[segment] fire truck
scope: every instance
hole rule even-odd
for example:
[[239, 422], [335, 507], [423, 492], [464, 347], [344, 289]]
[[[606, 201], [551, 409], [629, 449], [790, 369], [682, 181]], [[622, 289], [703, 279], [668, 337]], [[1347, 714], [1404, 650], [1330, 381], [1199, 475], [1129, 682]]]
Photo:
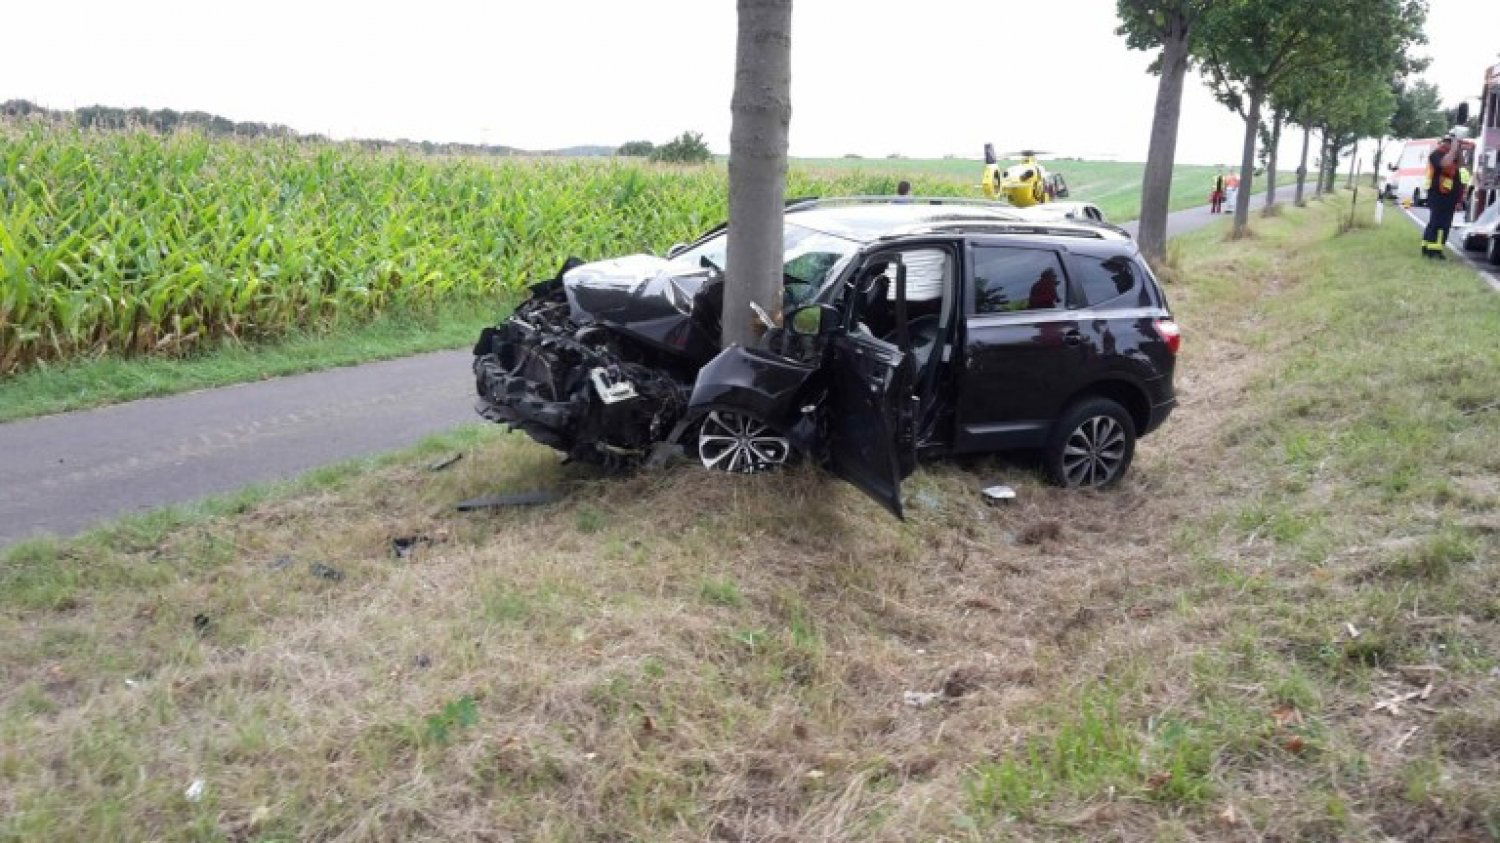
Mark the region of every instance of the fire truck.
[[1500, 186], [1500, 64], [1494, 64], [1486, 70], [1481, 98], [1480, 122], [1479, 130], [1475, 139], [1477, 145], [1473, 168], [1474, 186], [1470, 219], [1478, 219], [1485, 209], [1495, 203]]

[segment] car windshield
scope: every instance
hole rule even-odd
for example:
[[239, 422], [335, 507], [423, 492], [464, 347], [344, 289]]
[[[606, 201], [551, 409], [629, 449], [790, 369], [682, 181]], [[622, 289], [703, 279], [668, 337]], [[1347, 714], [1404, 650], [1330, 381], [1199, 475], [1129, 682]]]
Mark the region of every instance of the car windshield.
[[[783, 257], [784, 307], [792, 307], [810, 301], [829, 280], [834, 278], [860, 247], [860, 243], [788, 223], [783, 228]], [[701, 258], [706, 257], [716, 265], [725, 269], [726, 231], [721, 232], [673, 258], [669, 266], [669, 272], [687, 273], [699, 269]]]

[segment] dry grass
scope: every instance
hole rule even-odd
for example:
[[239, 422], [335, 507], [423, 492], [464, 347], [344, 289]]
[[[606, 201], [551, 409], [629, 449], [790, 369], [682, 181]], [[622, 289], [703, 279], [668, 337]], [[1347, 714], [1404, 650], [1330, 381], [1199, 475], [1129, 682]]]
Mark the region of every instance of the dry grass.
[[[1455, 372], [1443, 355], [1410, 355], [1397, 337], [1377, 364], [1364, 352], [1309, 354], [1308, 335], [1355, 337], [1323, 290], [1370, 304], [1369, 320], [1417, 309], [1419, 297], [1383, 296], [1339, 267], [1346, 247], [1397, 273], [1411, 233], [1393, 228], [1332, 239], [1333, 209], [1315, 207], [1263, 222], [1257, 239], [1224, 245], [1206, 234], [1189, 245], [1172, 301], [1188, 333], [1178, 381], [1184, 406], [1161, 433], [1143, 442], [1130, 482], [1110, 494], [1070, 494], [1041, 485], [1030, 465], [999, 461], [926, 466], [910, 483], [910, 520], [897, 523], [851, 488], [816, 471], [732, 480], [686, 468], [620, 479], [588, 476], [517, 436], [486, 436], [454, 467], [432, 474], [425, 457], [155, 534], [123, 530], [68, 544], [28, 546], [8, 558], [0, 586], [0, 839], [910, 840], [915, 839], [1481, 839], [1494, 834], [1500, 711], [1493, 705], [1500, 587], [1494, 570], [1496, 482], [1500, 413], [1459, 414], [1495, 385], [1495, 368]], [[461, 496], [538, 487], [568, 490], [556, 506], [462, 517], [448, 507]], [[1450, 302], [1428, 317], [1449, 320], [1487, 304], [1460, 269], [1419, 267]], [[1365, 396], [1419, 388], [1410, 418], [1388, 419]], [[997, 479], [1018, 488], [1014, 507], [987, 507], [976, 491]], [[1392, 715], [1370, 705], [1431, 682], [1434, 690]], [[397, 559], [391, 538], [428, 537]], [[904, 703], [906, 691], [938, 693], [927, 706]], [[205, 782], [200, 801], [183, 797], [195, 778]], [[313, 574], [315, 563], [339, 570], [338, 581]]]

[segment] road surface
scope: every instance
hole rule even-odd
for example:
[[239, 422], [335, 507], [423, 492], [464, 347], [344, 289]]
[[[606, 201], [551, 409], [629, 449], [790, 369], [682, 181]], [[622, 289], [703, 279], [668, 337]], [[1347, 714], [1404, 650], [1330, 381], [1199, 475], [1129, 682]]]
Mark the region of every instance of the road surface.
[[[476, 421], [468, 351], [447, 351], [134, 402], [101, 408], [0, 424], [0, 548], [39, 534], [71, 535], [105, 519], [234, 491], [249, 485], [288, 479], [320, 466], [409, 446], [429, 435]], [[1228, 216], [1210, 215], [1206, 206], [1170, 214], [1168, 235], [1182, 234]]]

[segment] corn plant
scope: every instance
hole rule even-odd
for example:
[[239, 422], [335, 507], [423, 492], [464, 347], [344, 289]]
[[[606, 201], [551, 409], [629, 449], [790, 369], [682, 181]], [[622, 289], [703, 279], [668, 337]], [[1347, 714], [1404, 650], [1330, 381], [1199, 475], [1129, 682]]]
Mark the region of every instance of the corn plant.
[[[429, 157], [373, 152], [345, 145], [286, 140], [209, 138], [195, 133], [104, 132], [46, 123], [0, 125], [0, 376], [38, 364], [100, 354], [183, 354], [220, 342], [256, 341], [292, 330], [331, 330], [387, 312], [423, 312], [443, 303], [484, 300], [553, 273], [568, 255], [589, 259], [630, 252], [662, 250], [723, 220], [727, 209], [727, 182], [723, 166], [667, 167], [603, 159], [502, 159]], [[792, 172], [788, 196], [892, 192], [895, 179], [881, 175]], [[965, 187], [938, 178], [917, 190], [951, 194]]]

